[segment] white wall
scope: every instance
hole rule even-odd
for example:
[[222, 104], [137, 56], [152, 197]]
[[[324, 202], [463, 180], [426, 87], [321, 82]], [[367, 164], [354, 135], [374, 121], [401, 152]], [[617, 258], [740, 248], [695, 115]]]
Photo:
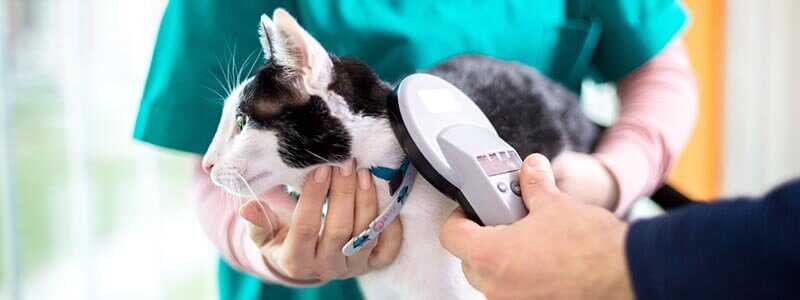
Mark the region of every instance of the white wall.
[[788, 179], [800, 175], [800, 85], [800, 7], [800, 1], [785, 0], [754, 1], [750, 0], [730, 0], [727, 4], [727, 53], [725, 71], [723, 190], [724, 195], [759, 194]]

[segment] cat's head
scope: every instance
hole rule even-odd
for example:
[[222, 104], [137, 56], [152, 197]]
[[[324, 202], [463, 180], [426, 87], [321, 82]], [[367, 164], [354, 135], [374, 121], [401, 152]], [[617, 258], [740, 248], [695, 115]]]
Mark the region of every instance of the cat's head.
[[[217, 131], [203, 161], [203, 167], [215, 183], [232, 193], [244, 196], [251, 195], [250, 188], [257, 194], [275, 186], [284, 184], [298, 188], [307, 174], [317, 165], [341, 163], [352, 157], [356, 148], [370, 135], [391, 136], [387, 126], [373, 126], [377, 123], [385, 122], [385, 100], [391, 89], [376, 77], [372, 71], [360, 62], [336, 57], [330, 54], [284, 10], [279, 9], [274, 12], [272, 19], [263, 14], [259, 26], [260, 39], [266, 62], [255, 74], [234, 88], [225, 101]], [[242, 181], [247, 181], [249, 189]]]

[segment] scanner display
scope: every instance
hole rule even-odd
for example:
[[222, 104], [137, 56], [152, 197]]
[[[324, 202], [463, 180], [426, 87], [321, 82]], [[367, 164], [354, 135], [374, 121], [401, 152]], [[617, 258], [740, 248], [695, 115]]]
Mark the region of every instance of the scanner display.
[[476, 158], [481, 168], [487, 176], [491, 176], [519, 170], [522, 163], [519, 157], [515, 151], [501, 151], [497, 152], [489, 153], [477, 156]]

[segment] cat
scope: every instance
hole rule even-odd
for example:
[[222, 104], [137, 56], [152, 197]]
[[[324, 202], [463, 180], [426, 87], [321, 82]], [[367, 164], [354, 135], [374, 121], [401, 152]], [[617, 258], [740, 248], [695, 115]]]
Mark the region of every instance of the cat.
[[[226, 99], [216, 134], [204, 158], [204, 165], [213, 165], [210, 174], [213, 181], [231, 193], [246, 196], [281, 185], [297, 190], [315, 167], [325, 164], [335, 165], [355, 157], [359, 168], [378, 166], [397, 168], [406, 158], [391, 128], [386, 105], [393, 86], [382, 81], [363, 62], [330, 54], [284, 10], [278, 8], [272, 17], [262, 16], [260, 24], [260, 40], [267, 62], [234, 89]], [[563, 151], [589, 152], [599, 133], [597, 127], [582, 114], [575, 94], [529, 67], [476, 55], [462, 55], [447, 60], [427, 71], [452, 83], [473, 99], [492, 121], [500, 135], [522, 155], [538, 152], [553, 158]], [[484, 298], [467, 281], [462, 273], [460, 261], [445, 251], [438, 241], [439, 227], [458, 204], [439, 192], [419, 175], [400, 215], [403, 222], [403, 238], [398, 256], [390, 266], [357, 277], [366, 299], [461, 299]], [[385, 208], [390, 200], [388, 182], [376, 180], [380, 208]], [[249, 186], [230, 180], [231, 176], [241, 176]]]

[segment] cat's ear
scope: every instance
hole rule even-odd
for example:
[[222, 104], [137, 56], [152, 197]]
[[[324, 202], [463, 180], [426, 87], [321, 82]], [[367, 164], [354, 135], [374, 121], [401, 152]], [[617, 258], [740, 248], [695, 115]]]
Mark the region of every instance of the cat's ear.
[[261, 42], [267, 60], [275, 60], [276, 63], [301, 76], [306, 87], [310, 91], [326, 89], [332, 78], [332, 68], [333, 64], [329, 55], [319, 42], [314, 39], [309, 33], [305, 31], [289, 13], [280, 8], [275, 10], [272, 20], [263, 14], [261, 22]]
[[264, 55], [264, 59], [268, 62], [273, 59], [273, 52], [274, 52], [272, 39], [277, 37], [277, 31], [274, 24], [270, 18], [266, 14], [262, 14], [260, 21], [259, 28], [258, 33], [259, 31], [260, 41]]

